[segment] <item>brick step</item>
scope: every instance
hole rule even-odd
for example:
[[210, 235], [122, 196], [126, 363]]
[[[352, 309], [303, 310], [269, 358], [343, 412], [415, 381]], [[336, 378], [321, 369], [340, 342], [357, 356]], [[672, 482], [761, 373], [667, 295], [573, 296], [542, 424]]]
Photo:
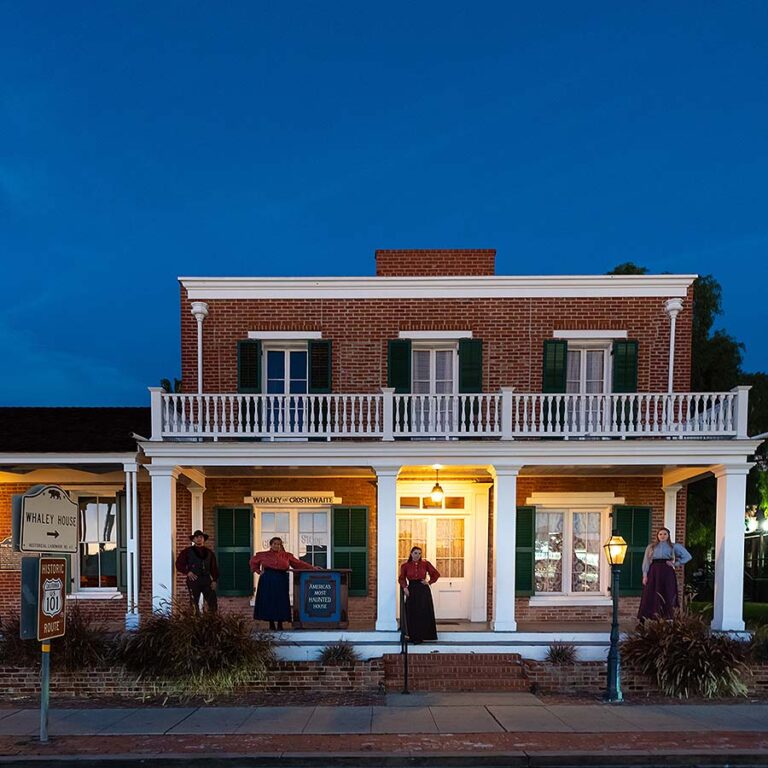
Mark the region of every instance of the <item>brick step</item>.
[[[477, 679], [473, 680], [425, 680], [418, 677], [409, 675], [409, 690], [438, 692], [440, 691], [471, 692], [481, 691], [488, 692], [528, 692], [530, 688], [530, 683], [525, 677], [506, 681]], [[396, 692], [403, 689], [403, 679], [393, 679], [385, 680], [385, 689], [389, 692]]]
[[[409, 689], [420, 691], [528, 691], [530, 685], [519, 654], [454, 654], [431, 653], [427, 654], [409, 654]], [[401, 690], [403, 686], [404, 658], [401, 654], [386, 654], [384, 658], [385, 684], [387, 691]]]

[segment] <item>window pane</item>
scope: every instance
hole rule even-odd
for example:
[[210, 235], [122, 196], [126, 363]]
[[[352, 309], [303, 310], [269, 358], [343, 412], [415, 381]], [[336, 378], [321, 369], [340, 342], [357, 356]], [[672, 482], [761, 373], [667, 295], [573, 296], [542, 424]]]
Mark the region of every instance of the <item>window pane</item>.
[[290, 517], [289, 512], [277, 512], [275, 515], [275, 529], [277, 533], [286, 534], [290, 531]]
[[100, 571], [100, 579], [99, 586], [105, 588], [117, 588], [117, 548], [116, 543], [110, 542], [101, 544], [99, 549]]
[[419, 508], [420, 504], [420, 500], [419, 497], [400, 497], [400, 504], [401, 508]]
[[413, 392], [416, 394], [430, 393], [430, 354], [429, 350], [414, 350], [412, 354], [412, 368]]
[[398, 562], [402, 563], [408, 559], [411, 549], [415, 546], [422, 548], [422, 557], [427, 559], [426, 544], [426, 520], [420, 519], [400, 519], [398, 522]]
[[99, 547], [98, 543], [80, 543], [79, 562], [80, 588], [94, 588], [99, 586]]
[[581, 350], [568, 350], [567, 357], [567, 370], [566, 393], [577, 393], [581, 391]]
[[586, 354], [586, 393], [602, 393], [604, 390], [604, 366], [605, 354], [604, 350], [588, 350]]
[[534, 565], [535, 589], [536, 593], [563, 592], [562, 576], [563, 512], [553, 511], [537, 511], [536, 516], [535, 561]]
[[573, 512], [572, 574], [572, 592], [600, 592], [600, 574], [601, 542], [600, 538], [601, 516], [600, 512]]
[[314, 515], [314, 527], [315, 531], [319, 532], [323, 532], [327, 531], [327, 527], [328, 517], [327, 513], [321, 512], [315, 512]]
[[438, 350], [436, 353], [436, 381], [445, 381], [452, 382], [453, 378], [453, 352], [449, 350]]
[[81, 497], [78, 502], [79, 506], [80, 522], [80, 541], [84, 542], [91, 541], [98, 541], [98, 507], [96, 498], [85, 498]]
[[116, 530], [115, 526], [116, 518], [116, 505], [115, 501], [102, 499], [99, 504], [100, 541], [105, 542], [116, 542]]
[[435, 566], [442, 576], [452, 578], [462, 578], [464, 574], [464, 520], [460, 518], [437, 518], [436, 523], [436, 557]]
[[272, 512], [262, 512], [261, 519], [261, 527], [263, 532], [273, 532], [275, 529], [275, 514]]

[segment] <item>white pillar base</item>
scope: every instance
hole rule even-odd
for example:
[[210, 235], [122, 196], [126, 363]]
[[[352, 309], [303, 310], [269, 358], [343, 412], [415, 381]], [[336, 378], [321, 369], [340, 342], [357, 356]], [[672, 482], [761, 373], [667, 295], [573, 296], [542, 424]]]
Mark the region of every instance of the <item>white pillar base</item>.
[[745, 628], [743, 617], [744, 541], [744, 520], [746, 500], [746, 479], [749, 469], [747, 465], [721, 466], [714, 471], [717, 483], [715, 549], [715, 581], [713, 618], [711, 626], [715, 631], [742, 632]]
[[492, 627], [494, 632], [517, 632], [515, 616], [516, 520], [517, 493], [516, 484], [519, 466], [510, 467], [494, 466], [494, 536], [493, 540], [494, 550], [494, 590]]
[[378, 478], [377, 487], [377, 614], [375, 626], [376, 631], [398, 631], [396, 614], [399, 590], [397, 579], [396, 489], [399, 466], [374, 466]]

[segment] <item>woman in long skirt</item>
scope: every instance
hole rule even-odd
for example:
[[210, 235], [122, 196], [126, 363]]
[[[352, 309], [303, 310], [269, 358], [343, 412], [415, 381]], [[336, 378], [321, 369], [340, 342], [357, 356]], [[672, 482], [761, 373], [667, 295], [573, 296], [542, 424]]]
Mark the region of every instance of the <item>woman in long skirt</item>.
[[676, 568], [682, 568], [692, 557], [682, 545], [672, 542], [670, 531], [666, 528], [662, 528], [657, 531], [656, 541], [647, 546], [642, 565], [643, 577], [643, 588], [638, 617], [641, 621], [648, 618], [660, 618], [671, 619], [678, 607], [678, 596]]
[[408, 561], [404, 562], [400, 567], [399, 582], [405, 593], [405, 611], [406, 633], [412, 643], [419, 644], [425, 641], [433, 641], [437, 639], [436, 623], [430, 586], [436, 582], [440, 576], [439, 572], [427, 561], [422, 559], [422, 551], [420, 547], [416, 546], [411, 549]]
[[314, 566], [298, 559], [292, 554], [285, 551], [282, 540], [278, 537], [273, 537], [270, 541], [270, 549], [255, 554], [250, 560], [250, 570], [260, 573], [254, 608], [254, 619], [268, 621], [271, 630], [283, 630], [283, 622], [292, 620], [289, 596], [289, 583], [288, 570], [320, 570]]

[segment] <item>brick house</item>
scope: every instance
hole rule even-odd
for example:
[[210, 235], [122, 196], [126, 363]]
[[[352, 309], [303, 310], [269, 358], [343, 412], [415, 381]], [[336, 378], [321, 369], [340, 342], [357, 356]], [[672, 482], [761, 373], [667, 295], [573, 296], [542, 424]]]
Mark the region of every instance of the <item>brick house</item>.
[[[433, 591], [441, 641], [472, 650], [524, 647], [556, 638], [604, 643], [611, 602], [603, 544], [616, 528], [631, 545], [622, 574], [622, 612], [635, 613], [641, 586], [640, 560], [654, 530], [663, 525], [685, 541], [685, 484], [713, 472], [717, 478], [715, 629], [741, 630], [745, 477], [757, 443], [746, 436], [747, 387], [724, 393], [690, 393], [692, 275], [497, 277], [494, 250], [377, 250], [375, 276], [343, 278], [180, 278], [182, 393], [170, 394], [150, 387], [150, 424], [136, 427], [131, 456], [109, 466], [111, 485], [71, 454], [41, 465], [38, 450], [12, 456], [0, 440], [0, 520], [7, 534], [8, 497], [33, 481], [57, 481], [83, 501], [83, 519], [114, 503], [114, 541], [84, 542], [73, 562], [73, 596], [107, 615], [123, 613], [129, 627], [182, 589], [173, 558], [193, 528], [205, 528], [221, 564], [220, 595], [230, 606], [248, 610], [255, 582], [247, 567], [250, 555], [278, 533], [297, 556], [320, 565], [351, 568], [349, 637], [367, 645], [368, 655], [397, 642], [398, 610], [397, 566], [416, 543], [443, 574]], [[107, 583], [91, 562], [114, 550], [117, 576]], [[329, 633], [301, 633], [305, 645], [328, 643]], [[0, 586], [9, 584], [8, 570], [0, 572]]]

